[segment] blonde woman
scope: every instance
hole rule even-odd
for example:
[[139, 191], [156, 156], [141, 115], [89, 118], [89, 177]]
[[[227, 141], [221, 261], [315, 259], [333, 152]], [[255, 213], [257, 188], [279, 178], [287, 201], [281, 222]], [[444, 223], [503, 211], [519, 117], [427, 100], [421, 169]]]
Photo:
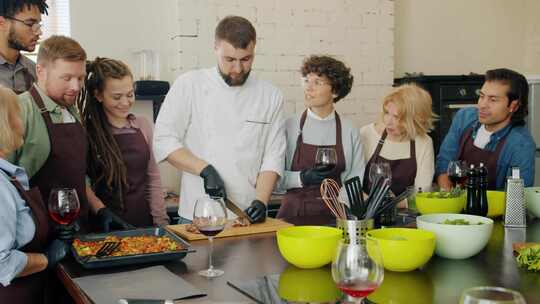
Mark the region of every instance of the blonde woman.
[[[48, 218], [39, 190], [35, 188], [29, 189], [29, 180], [25, 170], [8, 162], [5, 157], [22, 145], [24, 130], [23, 123], [20, 117], [20, 108], [15, 94], [10, 90], [0, 86], [0, 303], [20, 303], [24, 304], [45, 303], [45, 289], [47, 277], [53, 275], [52, 269], [66, 254], [69, 248], [67, 244], [58, 240], [50, 241], [50, 230]], [[50, 299], [52, 303], [57, 301]]]
[[428, 92], [413, 84], [406, 84], [396, 88], [383, 99], [381, 117], [379, 121], [362, 127], [360, 131], [361, 140], [363, 145], [365, 159], [367, 163], [364, 178], [364, 188], [369, 189], [370, 182], [369, 177], [369, 169], [373, 163], [385, 162], [390, 164], [392, 172], [392, 181], [391, 190], [397, 196], [410, 186], [417, 188], [427, 189], [431, 188], [434, 172], [434, 152], [432, 140], [427, 133], [432, 129], [435, 115], [432, 111], [432, 99]]

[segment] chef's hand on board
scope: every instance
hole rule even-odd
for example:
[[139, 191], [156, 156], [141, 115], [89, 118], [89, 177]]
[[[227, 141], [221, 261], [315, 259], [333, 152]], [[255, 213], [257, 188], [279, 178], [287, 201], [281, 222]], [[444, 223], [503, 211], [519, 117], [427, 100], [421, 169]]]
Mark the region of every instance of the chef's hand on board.
[[266, 218], [267, 210], [267, 208], [265, 204], [259, 200], [258, 201], [257, 199], [252, 201], [250, 207], [246, 208], [244, 211], [248, 216], [251, 223], [257, 223], [264, 222]]
[[123, 230], [134, 229], [135, 227], [122, 219], [118, 216], [111, 210], [107, 206], [98, 210], [97, 215], [98, 221], [101, 228], [103, 232], [108, 232], [112, 230]]
[[219, 197], [224, 199], [227, 197], [226, 194], [224, 182], [217, 171], [212, 165], [208, 165], [201, 171], [200, 175], [204, 181], [204, 189], [207, 194], [212, 197]]
[[329, 170], [324, 168], [318, 167], [314, 167], [316, 168], [309, 169], [305, 169], [300, 172], [300, 178], [303, 186], [316, 185], [320, 185], [324, 179], [330, 177], [332, 170]]
[[47, 269], [53, 269], [59, 261], [61, 261], [67, 254], [69, 249], [69, 245], [64, 241], [58, 239], [54, 239], [51, 243], [45, 250], [44, 254], [46, 257], [48, 262], [47, 267]]

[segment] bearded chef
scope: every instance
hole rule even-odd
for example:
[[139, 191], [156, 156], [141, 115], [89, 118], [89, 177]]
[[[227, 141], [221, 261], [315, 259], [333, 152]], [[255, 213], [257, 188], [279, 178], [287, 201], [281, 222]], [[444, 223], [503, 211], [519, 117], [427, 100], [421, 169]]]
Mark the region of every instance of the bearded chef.
[[183, 172], [182, 177], [179, 209], [180, 223], [186, 223], [192, 220], [195, 201], [206, 194], [212, 196], [227, 197], [245, 211], [251, 222], [261, 222], [266, 219], [267, 207], [272, 191], [284, 167], [284, 155], [286, 146], [282, 113], [283, 103], [282, 93], [270, 83], [254, 78], [250, 73], [254, 57], [256, 33], [252, 24], [241, 16], [228, 16], [219, 22], [215, 31], [215, 45], [214, 49], [217, 59], [217, 67], [186, 72], [177, 79], [165, 99], [156, 122], [154, 141], [155, 156], [158, 162], [165, 160]]

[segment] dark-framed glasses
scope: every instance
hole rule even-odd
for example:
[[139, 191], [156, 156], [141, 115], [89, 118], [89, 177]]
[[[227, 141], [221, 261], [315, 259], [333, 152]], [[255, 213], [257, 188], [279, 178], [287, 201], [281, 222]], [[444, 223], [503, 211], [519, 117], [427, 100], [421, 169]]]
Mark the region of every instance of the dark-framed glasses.
[[23, 20], [12, 17], [4, 17], [7, 19], [17, 21], [31, 28], [33, 32], [38, 32], [41, 28], [42, 26], [41, 21], [35, 20]]

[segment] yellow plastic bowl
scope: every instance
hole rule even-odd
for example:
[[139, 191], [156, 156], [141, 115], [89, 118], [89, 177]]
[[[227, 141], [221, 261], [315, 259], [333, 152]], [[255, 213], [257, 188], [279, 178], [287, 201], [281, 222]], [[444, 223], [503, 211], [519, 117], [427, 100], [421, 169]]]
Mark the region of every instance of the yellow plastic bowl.
[[280, 274], [278, 285], [278, 294], [283, 299], [294, 302], [330, 302], [332, 303], [338, 299], [341, 294], [332, 277], [330, 267], [323, 267], [315, 269], [301, 269], [291, 265], [290, 265]]
[[423, 193], [418, 193], [415, 198], [417, 210], [422, 214], [441, 213], [460, 213], [463, 209], [466, 203], [466, 193], [458, 197], [448, 198], [443, 198], [427, 197], [431, 193], [425, 192]]
[[280, 252], [287, 262], [301, 268], [318, 268], [331, 262], [335, 256], [338, 243], [342, 236], [342, 231], [336, 228], [321, 226], [295, 226], [281, 229], [276, 232], [278, 247]]
[[[423, 271], [417, 270], [416, 271], [406, 272], [400, 272], [386, 271], [384, 274], [384, 279], [381, 286], [375, 290], [375, 292], [368, 296], [369, 300], [375, 303], [382, 303], [403, 304], [407, 303], [422, 304], [429, 304], [433, 303], [434, 289], [433, 282], [427, 273]], [[414, 300], [411, 299], [411, 295], [414, 295]]]
[[367, 235], [377, 239], [382, 253], [383, 262], [384, 266], [387, 270], [400, 272], [411, 271], [420, 267], [427, 263], [434, 253], [435, 247], [435, 233], [428, 231], [419, 229], [403, 228], [385, 228], [368, 231]]
[[498, 217], [504, 215], [505, 211], [505, 192], [503, 191], [496, 191], [488, 190], [487, 192], [488, 204], [488, 212], [487, 217], [493, 218]]

